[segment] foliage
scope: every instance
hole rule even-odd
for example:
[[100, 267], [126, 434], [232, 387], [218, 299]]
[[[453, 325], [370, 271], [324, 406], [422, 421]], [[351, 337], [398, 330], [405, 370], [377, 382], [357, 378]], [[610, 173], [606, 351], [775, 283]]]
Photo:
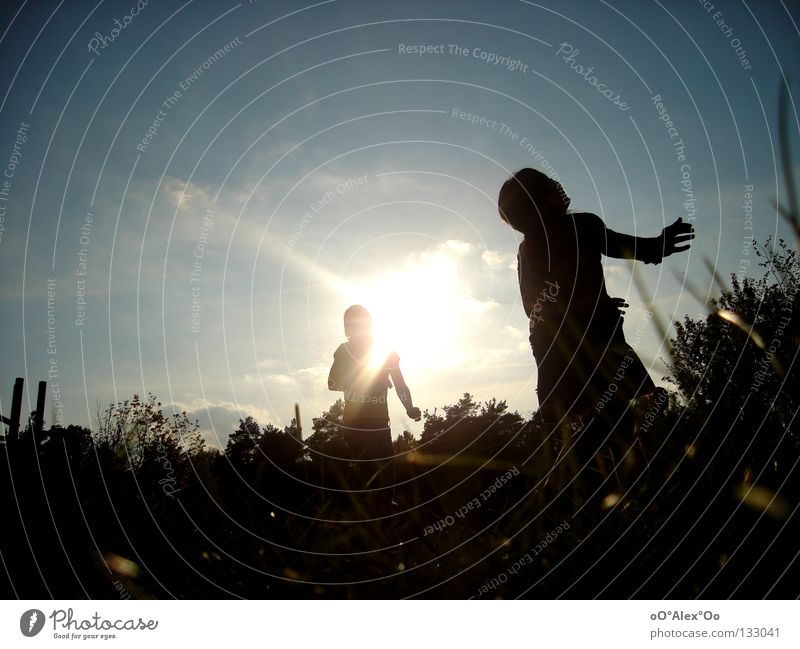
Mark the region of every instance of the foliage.
[[482, 405], [475, 402], [471, 394], [465, 393], [457, 403], [442, 407], [443, 414], [438, 414], [438, 410], [425, 413], [425, 422], [419, 447], [429, 453], [453, 455], [462, 452], [492, 457], [497, 453], [520, 432], [524, 422], [518, 413], [509, 413], [507, 403], [493, 398]]
[[343, 427], [344, 403], [343, 399], [337, 399], [332, 405], [322, 416], [313, 418], [312, 423], [313, 434], [307, 440], [308, 447], [318, 456], [347, 457], [348, 449], [343, 433]]
[[786, 431], [800, 404], [800, 391], [798, 387], [798, 333], [800, 329], [800, 260], [782, 239], [774, 247], [768, 242], [758, 249], [764, 274], [759, 278], [731, 276], [731, 289], [724, 289], [719, 298], [712, 301], [710, 314], [703, 320], [684, 319], [684, 323], [676, 323], [670, 379], [678, 388], [685, 400], [703, 416], [714, 410], [717, 422], [727, 415], [726, 428], [737, 418], [748, 416], [756, 423], [764, 422], [771, 430]]
[[203, 448], [203, 441], [199, 431], [199, 423], [189, 421], [186, 411], [168, 416], [162, 411], [162, 405], [153, 394], [149, 394], [144, 401], [136, 394], [130, 401], [126, 400], [110, 406], [102, 414], [98, 414], [98, 425], [95, 437], [95, 443], [119, 457], [124, 455], [132, 469], [136, 469], [164, 454], [174, 459], [182, 453], [194, 454]]

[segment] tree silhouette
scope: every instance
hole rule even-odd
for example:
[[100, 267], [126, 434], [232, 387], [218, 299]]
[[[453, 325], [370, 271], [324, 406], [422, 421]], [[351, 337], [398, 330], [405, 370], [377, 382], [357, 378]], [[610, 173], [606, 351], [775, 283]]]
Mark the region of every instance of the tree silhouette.
[[308, 438], [307, 443], [309, 448], [321, 454], [339, 458], [348, 458], [349, 449], [343, 433], [343, 423], [344, 403], [343, 399], [337, 399], [322, 416], [313, 418], [312, 423], [313, 434]]
[[433, 413], [425, 412], [425, 423], [420, 442], [420, 450], [427, 453], [454, 454], [461, 451], [488, 457], [494, 456], [521, 432], [524, 419], [517, 413], [508, 411], [507, 402], [493, 398], [482, 405], [476, 402], [471, 394], [465, 393], [457, 403], [444, 406], [440, 415], [436, 409]]
[[234, 432], [230, 434], [225, 451], [225, 455], [236, 465], [243, 465], [253, 461], [256, 455], [256, 450], [262, 435], [261, 427], [252, 416], [248, 416], [244, 419], [240, 419], [238, 428]]
[[394, 453], [398, 455], [412, 450], [417, 447], [419, 442], [410, 431], [404, 430], [393, 442]]
[[110, 405], [102, 415], [98, 415], [98, 428], [94, 435], [96, 444], [112, 452], [119, 458], [125, 458], [131, 469], [137, 469], [158, 457], [165, 456], [171, 461], [176, 460], [183, 453], [192, 454], [201, 450], [204, 443], [199, 431], [199, 422], [190, 422], [185, 411], [168, 416], [162, 411], [162, 405], [153, 394], [149, 394], [143, 401], [137, 394], [132, 399]]
[[715, 460], [707, 475], [723, 478], [731, 472], [748, 480], [757, 475], [761, 483], [777, 486], [790, 477], [788, 458], [796, 457], [800, 442], [795, 421], [800, 401], [798, 357], [800, 326], [800, 260], [782, 239], [771, 247], [769, 239], [763, 247], [756, 247], [764, 273], [759, 279], [731, 277], [731, 288], [722, 290], [720, 297], [710, 302], [710, 314], [701, 320], [686, 319], [676, 325], [670, 381], [677, 386], [688, 408], [685, 414], [691, 444], [705, 453], [701, 457]]
[[781, 430], [786, 428], [800, 404], [800, 393], [797, 389], [798, 374], [797, 359], [800, 324], [800, 263], [795, 252], [789, 249], [781, 239], [773, 251], [768, 243], [757, 252], [762, 258], [763, 275], [760, 279], [731, 277], [731, 288], [723, 290], [719, 298], [711, 301], [711, 312], [705, 319], [693, 320], [687, 317], [676, 325], [670, 381], [678, 387], [684, 399], [704, 412], [713, 408], [721, 415], [728, 413], [731, 418], [740, 417], [745, 409], [769, 417], [771, 424]]

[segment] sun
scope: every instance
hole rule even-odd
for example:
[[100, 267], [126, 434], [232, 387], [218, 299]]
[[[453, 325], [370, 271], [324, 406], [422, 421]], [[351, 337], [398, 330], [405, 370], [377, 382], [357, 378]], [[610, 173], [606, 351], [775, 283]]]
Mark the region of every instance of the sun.
[[372, 315], [375, 341], [374, 364], [379, 365], [393, 349], [400, 355], [404, 369], [426, 369], [447, 367], [458, 363], [463, 357], [463, 349], [460, 345], [464, 323], [459, 321], [464, 300], [468, 297], [459, 279], [454, 261], [430, 256], [398, 271], [373, 276], [350, 286], [348, 292], [349, 299], [366, 307]]

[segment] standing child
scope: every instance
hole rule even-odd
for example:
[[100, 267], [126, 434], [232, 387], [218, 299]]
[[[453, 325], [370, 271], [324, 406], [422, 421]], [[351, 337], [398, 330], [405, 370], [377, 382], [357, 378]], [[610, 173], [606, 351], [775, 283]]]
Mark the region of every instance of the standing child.
[[394, 351], [381, 355], [375, 347], [373, 334], [372, 319], [367, 309], [359, 305], [353, 305], [346, 310], [344, 316], [344, 330], [348, 340], [337, 348], [329, 375], [328, 386], [330, 390], [344, 392], [344, 410], [343, 417], [346, 439], [354, 459], [369, 460], [388, 459], [393, 453], [387, 399], [387, 393], [393, 382], [400, 400], [410, 418], [416, 421], [421, 419], [420, 409], [413, 405], [412, 398], [399, 366], [399, 357]]
[[530, 342], [538, 369], [537, 391], [543, 420], [556, 421], [571, 413], [591, 417], [605, 410], [625, 407], [630, 399], [653, 393], [656, 388], [645, 367], [624, 338], [619, 300], [610, 297], [606, 291], [601, 256], [641, 260], [646, 263], [660, 263], [664, 257], [689, 248], [688, 240], [695, 238], [693, 228], [679, 218], [658, 236], [647, 238], [621, 234], [608, 229], [600, 218], [594, 214], [566, 212], [571, 200], [558, 182], [533, 169], [525, 168], [515, 173], [501, 188], [498, 203], [501, 218], [524, 235], [518, 254], [518, 276], [523, 305], [529, 318]]

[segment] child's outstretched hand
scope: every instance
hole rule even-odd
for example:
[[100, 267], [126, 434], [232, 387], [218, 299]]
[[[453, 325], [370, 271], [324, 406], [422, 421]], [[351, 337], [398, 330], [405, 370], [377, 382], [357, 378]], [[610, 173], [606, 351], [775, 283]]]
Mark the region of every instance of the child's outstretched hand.
[[420, 409], [417, 407], [412, 407], [406, 411], [407, 415], [414, 421], [420, 421], [422, 416]]
[[621, 316], [625, 314], [625, 309], [629, 308], [629, 305], [624, 298], [619, 298], [613, 297], [611, 299], [614, 305], [619, 311]]
[[664, 228], [661, 236], [663, 240], [663, 256], [666, 257], [677, 252], [681, 252], [689, 249], [690, 245], [688, 242], [694, 238], [694, 227], [689, 223], [684, 223], [680, 216], [674, 223]]

